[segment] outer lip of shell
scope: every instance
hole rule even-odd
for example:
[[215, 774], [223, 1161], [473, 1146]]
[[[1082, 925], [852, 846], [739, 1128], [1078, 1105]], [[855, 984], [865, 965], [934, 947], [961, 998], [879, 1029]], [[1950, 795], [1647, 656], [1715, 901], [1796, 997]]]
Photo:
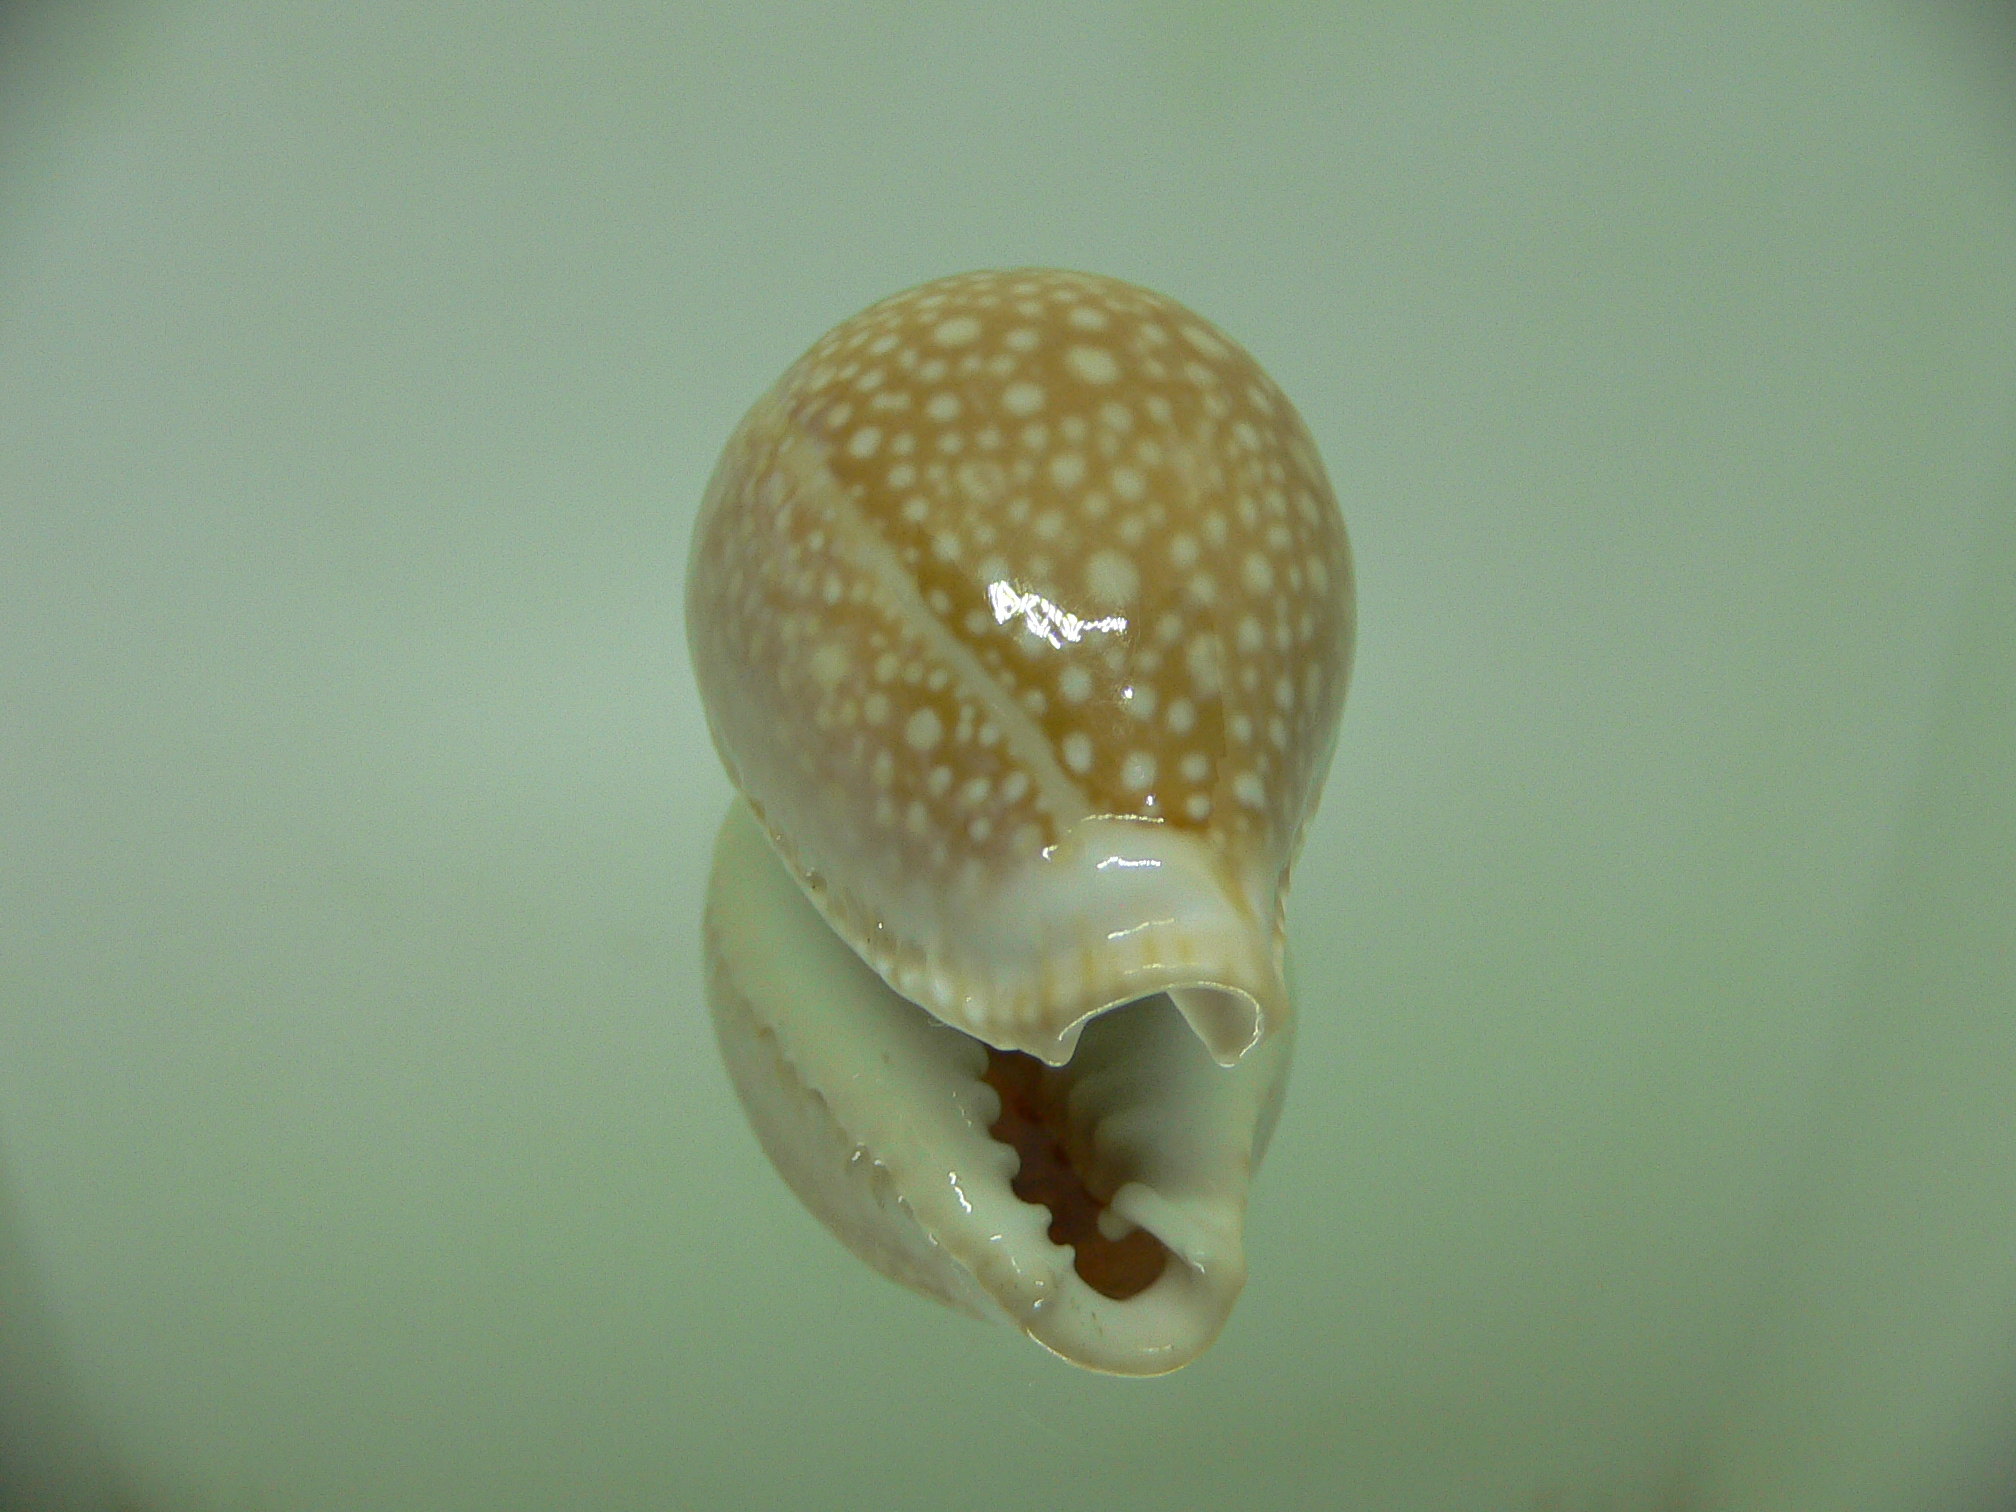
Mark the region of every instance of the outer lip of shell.
[[1117, 1374], [1160, 1375], [1193, 1360], [1217, 1335], [1244, 1281], [1242, 1230], [1247, 1188], [1279, 1107], [1293, 1035], [1271, 1033], [1233, 1069], [1216, 1067], [1174, 1010], [1161, 1002], [1125, 1009], [1093, 1026], [1074, 1059], [1073, 1111], [1095, 1121], [1098, 1148], [1130, 1177], [1113, 1199], [1112, 1211], [1161, 1238], [1173, 1258], [1151, 1288], [1124, 1303], [1099, 1295], [1073, 1271], [1071, 1251], [1048, 1240], [1048, 1212], [1013, 1195], [1016, 1155], [988, 1134], [999, 1100], [981, 1080], [985, 1048], [896, 995], [823, 924], [738, 799], [717, 839], [706, 926], [710, 997], [724, 1056], [750, 1119], [773, 1162], [807, 1206], [863, 1259], [904, 1284], [970, 1312], [1003, 1316], [1046, 1348], [1083, 1367]]

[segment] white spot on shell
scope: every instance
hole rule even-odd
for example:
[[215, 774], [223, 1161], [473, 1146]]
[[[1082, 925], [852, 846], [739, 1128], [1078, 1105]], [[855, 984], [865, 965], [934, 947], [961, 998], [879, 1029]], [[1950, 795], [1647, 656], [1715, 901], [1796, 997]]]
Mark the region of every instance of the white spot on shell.
[[1156, 760], [1152, 754], [1144, 751], [1133, 751], [1122, 760], [1120, 779], [1122, 787], [1131, 792], [1138, 793], [1146, 792], [1153, 784], [1156, 773]]
[[1088, 383], [1101, 384], [1113, 382], [1119, 375], [1119, 367], [1112, 354], [1102, 347], [1074, 346], [1066, 353], [1066, 363], [1079, 378]]
[[865, 459], [872, 456], [880, 446], [882, 434], [878, 427], [868, 426], [857, 430], [850, 439], [847, 449], [850, 455], [858, 459]]
[[1223, 358], [1229, 354], [1225, 345], [1200, 327], [1187, 324], [1181, 327], [1181, 333], [1185, 340], [1201, 353], [1214, 360]]
[[1140, 586], [1140, 574], [1132, 558], [1123, 553], [1109, 549], [1096, 550], [1086, 561], [1085, 572], [1086, 589], [1101, 609], [1125, 608], [1131, 603]]
[[1082, 703], [1089, 697], [1091, 690], [1091, 678], [1089, 672], [1081, 665], [1071, 662], [1060, 671], [1058, 678], [1059, 696], [1069, 703]]
[[838, 644], [828, 642], [820, 646], [813, 654], [810, 660], [810, 670], [814, 679], [823, 690], [831, 692], [848, 670], [849, 658], [846, 649]]
[[1090, 769], [1092, 758], [1092, 748], [1090, 740], [1084, 733], [1075, 731], [1066, 735], [1061, 744], [1061, 753], [1065, 766], [1073, 773], [1082, 775]]
[[942, 345], [951, 346], [964, 345], [976, 339], [981, 332], [980, 320], [970, 315], [960, 315], [948, 319], [937, 325], [932, 334], [934, 341]]
[[940, 742], [943, 732], [942, 724], [935, 710], [927, 706], [918, 709], [912, 714], [905, 727], [905, 739], [910, 747], [921, 752], [931, 750]]
[[1004, 391], [1002, 400], [1004, 408], [1012, 415], [1020, 417], [1035, 413], [1044, 403], [1044, 392], [1038, 384], [1024, 380], [1008, 385]]
[[1244, 805], [1255, 808], [1264, 807], [1266, 799], [1264, 785], [1257, 774], [1249, 770], [1241, 772], [1234, 778], [1232, 785], [1233, 794]]

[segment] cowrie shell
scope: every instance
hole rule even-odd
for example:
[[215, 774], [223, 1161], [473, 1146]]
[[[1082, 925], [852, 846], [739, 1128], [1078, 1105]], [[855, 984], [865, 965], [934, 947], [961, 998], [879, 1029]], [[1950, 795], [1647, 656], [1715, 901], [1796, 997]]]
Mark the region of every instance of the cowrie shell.
[[883, 301], [826, 334], [750, 409], [711, 478], [694, 537], [687, 587], [687, 634], [712, 734], [742, 798], [722, 832], [708, 909], [710, 993], [729, 1070], [772, 1159], [815, 1214], [879, 1269], [968, 1310], [1001, 1312], [1051, 1349], [1094, 1368], [1146, 1374], [1183, 1364], [1215, 1336], [1245, 1273], [1239, 1239], [1247, 1185], [1278, 1109], [1294, 1024], [1282, 958], [1287, 877], [1329, 764], [1354, 644], [1353, 569], [1341, 519], [1310, 435], [1286, 398], [1234, 341], [1172, 300], [1105, 277], [1014, 269], [945, 278]]

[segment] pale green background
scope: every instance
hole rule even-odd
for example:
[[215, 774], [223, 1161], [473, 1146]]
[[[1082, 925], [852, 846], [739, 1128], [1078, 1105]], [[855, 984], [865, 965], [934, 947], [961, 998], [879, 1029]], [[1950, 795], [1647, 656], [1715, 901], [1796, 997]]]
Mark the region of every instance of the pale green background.
[[[1940, 4], [554, 5], [218, 2], [0, 15], [0, 1362], [17, 1476], [192, 1508], [1638, 1509], [1975, 1505], [2016, 1482], [2016, 37], [2002, 12]], [[1154, 1384], [1096, 1379], [897, 1290], [828, 1240], [768, 1170], [724, 1083], [700, 1003], [696, 925], [707, 845], [728, 797], [686, 674], [679, 609], [686, 537], [705, 473], [740, 410], [823, 328], [887, 291], [957, 269], [1020, 262], [1103, 270], [1186, 300], [1247, 343], [1302, 408], [1330, 465], [1361, 563], [1361, 654], [1336, 765], [1292, 900], [1306, 1022], [1289, 1106], [1251, 1218], [1251, 1282], [1224, 1338], [1199, 1366]]]

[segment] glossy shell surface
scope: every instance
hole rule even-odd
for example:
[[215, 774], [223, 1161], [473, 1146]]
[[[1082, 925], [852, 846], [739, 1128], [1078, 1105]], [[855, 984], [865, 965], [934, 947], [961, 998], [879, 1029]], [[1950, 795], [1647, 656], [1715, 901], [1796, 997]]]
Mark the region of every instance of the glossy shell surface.
[[702, 507], [688, 589], [688, 636], [717, 743], [733, 775], [834, 929], [898, 992], [986, 1042], [1063, 1062], [1089, 1016], [1169, 988], [1216, 1059], [1228, 1064], [1290, 1013], [1278, 966], [1282, 887], [1331, 753], [1353, 645], [1352, 570], [1342, 523], [1313, 443], [1287, 399], [1234, 342], [1171, 300], [1107, 278], [1025, 269], [951, 277], [885, 300], [828, 333], [754, 407], [727, 447]]

